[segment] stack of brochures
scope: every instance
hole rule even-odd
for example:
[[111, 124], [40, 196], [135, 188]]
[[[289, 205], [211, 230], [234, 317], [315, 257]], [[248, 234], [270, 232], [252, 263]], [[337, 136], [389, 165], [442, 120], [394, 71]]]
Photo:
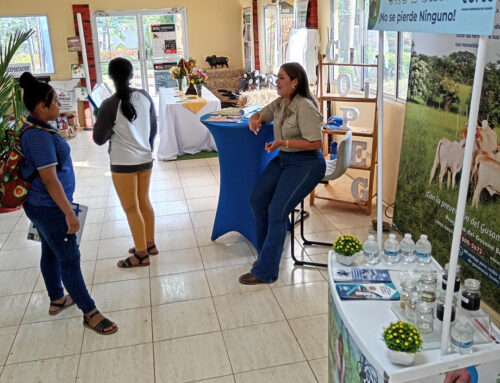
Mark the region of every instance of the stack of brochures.
[[341, 299], [359, 299], [364, 300], [368, 299], [385, 300], [400, 300], [400, 295], [392, 281], [388, 269], [373, 269], [351, 268], [334, 268], [332, 271], [336, 289]]
[[232, 107], [226, 108], [216, 111], [209, 113], [213, 116], [203, 120], [205, 121], [235, 123], [241, 122], [242, 119], [251, 117], [249, 116], [254, 113], [260, 109], [260, 106], [257, 104], [242, 108]]

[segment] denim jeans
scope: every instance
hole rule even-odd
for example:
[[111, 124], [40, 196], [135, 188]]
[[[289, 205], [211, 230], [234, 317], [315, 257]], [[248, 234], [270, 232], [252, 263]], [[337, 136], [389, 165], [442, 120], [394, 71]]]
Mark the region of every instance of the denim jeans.
[[250, 203], [255, 218], [256, 228], [258, 259], [258, 265], [250, 272], [263, 282], [270, 283], [277, 280], [279, 272], [279, 265], [286, 237], [287, 219], [292, 210], [308, 195], [325, 175], [326, 165], [324, 157], [320, 150], [315, 151], [287, 152], [281, 151], [268, 165], [252, 190], [250, 197]]
[[64, 213], [57, 207], [46, 207], [30, 205], [29, 203], [24, 203], [23, 207], [27, 216], [37, 229], [41, 240], [42, 251], [40, 264], [42, 276], [43, 276], [50, 300], [54, 301], [64, 297], [64, 292], [61, 281], [71, 297], [82, 312], [87, 313], [96, 308], [95, 304], [89, 294], [84, 282], [80, 266], [80, 252], [76, 240], [76, 234], [66, 234], [68, 228], [66, 222]]

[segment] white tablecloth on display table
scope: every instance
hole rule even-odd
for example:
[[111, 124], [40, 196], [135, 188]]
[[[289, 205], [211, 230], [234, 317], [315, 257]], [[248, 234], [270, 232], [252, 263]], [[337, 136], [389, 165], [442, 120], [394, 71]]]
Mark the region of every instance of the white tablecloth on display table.
[[221, 109], [221, 105], [220, 100], [211, 93], [207, 88], [203, 87], [202, 94], [203, 97], [208, 103], [200, 110], [196, 114], [183, 106], [181, 98], [176, 95], [178, 91], [174, 88], [160, 88], [159, 103], [159, 136], [158, 159], [163, 160], [175, 160], [178, 155], [189, 154], [194, 154], [203, 151], [216, 151], [216, 146], [215, 141], [209, 131], [200, 121], [200, 117], [208, 113]]

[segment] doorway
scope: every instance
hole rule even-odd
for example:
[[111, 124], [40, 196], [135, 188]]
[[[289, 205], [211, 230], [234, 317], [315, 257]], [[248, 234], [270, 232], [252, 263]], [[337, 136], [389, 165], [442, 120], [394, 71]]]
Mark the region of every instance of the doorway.
[[147, 90], [158, 108], [159, 87], [176, 87], [176, 82], [171, 79], [169, 69], [181, 58], [188, 58], [187, 30], [186, 14], [185, 9], [158, 9], [154, 10], [136, 10], [101, 12], [93, 12], [92, 17], [93, 38], [96, 61], [97, 77], [99, 83], [104, 82], [114, 91], [114, 86], [108, 75], [108, 64], [113, 58], [120, 57], [128, 59], [134, 67], [134, 76], [131, 82], [131, 87], [140, 88]]

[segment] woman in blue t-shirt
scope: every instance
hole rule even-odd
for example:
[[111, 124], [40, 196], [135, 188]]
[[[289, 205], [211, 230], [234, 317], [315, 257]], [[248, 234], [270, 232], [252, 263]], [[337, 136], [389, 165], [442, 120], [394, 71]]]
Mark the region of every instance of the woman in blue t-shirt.
[[[22, 172], [25, 179], [34, 178], [26, 201], [23, 206], [26, 214], [38, 231], [42, 243], [41, 270], [50, 299], [49, 315], [55, 315], [75, 303], [84, 314], [83, 325], [101, 334], [112, 334], [118, 330], [118, 326], [99, 312], [85, 285], [80, 266], [80, 254], [75, 234], [79, 229], [79, 222], [71, 204], [75, 187], [75, 178], [70, 153], [70, 148], [66, 141], [47, 123], [59, 117], [59, 103], [54, 89], [47, 84], [37, 81], [30, 73], [24, 72], [20, 79], [20, 86], [24, 89], [23, 100], [30, 114], [22, 132], [21, 144], [24, 157]], [[65, 296], [62, 283], [70, 295]]]

